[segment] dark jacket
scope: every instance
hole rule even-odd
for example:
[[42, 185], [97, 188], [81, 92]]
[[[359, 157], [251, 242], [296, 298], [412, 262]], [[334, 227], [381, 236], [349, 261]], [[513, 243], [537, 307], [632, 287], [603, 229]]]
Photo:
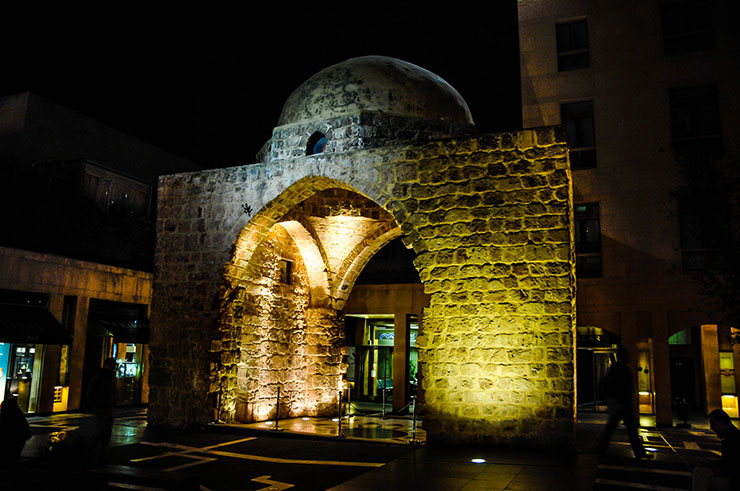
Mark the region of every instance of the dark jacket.
[[105, 410], [115, 407], [116, 403], [116, 378], [115, 373], [111, 370], [103, 368], [93, 379], [88, 390], [88, 399], [94, 411]]
[[607, 398], [614, 399], [621, 403], [626, 404], [630, 403], [633, 397], [632, 390], [632, 375], [629, 367], [625, 364], [619, 361], [612, 364], [609, 368], [605, 377], [605, 393]]

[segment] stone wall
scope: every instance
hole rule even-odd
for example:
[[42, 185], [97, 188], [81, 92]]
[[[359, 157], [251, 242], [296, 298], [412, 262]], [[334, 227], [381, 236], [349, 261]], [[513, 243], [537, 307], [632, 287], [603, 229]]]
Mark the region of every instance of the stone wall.
[[[299, 414], [305, 406], [307, 369], [306, 316], [309, 295], [308, 278], [300, 253], [287, 232], [278, 225], [259, 246], [246, 269], [235, 279], [227, 302], [222, 307], [224, 317], [220, 326], [220, 340], [213, 343], [211, 350], [219, 360], [212, 365], [211, 374], [221, 393], [221, 405], [229, 409], [224, 415], [235, 415], [239, 421], [252, 421], [274, 417], [278, 387], [281, 391], [281, 418]], [[283, 259], [291, 262], [288, 278], [282, 278], [278, 264]]]
[[[575, 335], [572, 197], [566, 145], [552, 127], [464, 139], [445, 139], [420, 146], [404, 145], [287, 159], [272, 163], [161, 177], [158, 225], [157, 271], [152, 309], [153, 339], [151, 346], [158, 376], [153, 376], [149, 420], [153, 425], [184, 426], [210, 422], [214, 396], [210, 381], [209, 349], [223, 320], [219, 309], [228, 293], [225, 278], [236, 276], [249, 262], [274, 225], [302, 201], [328, 189], [342, 189], [360, 193], [391, 213], [417, 255], [415, 264], [431, 301], [424, 311], [420, 336], [421, 404], [430, 441], [553, 445], [572, 440], [575, 417], [574, 371]], [[327, 308], [316, 321], [307, 321], [308, 335], [324, 339], [325, 349], [317, 340], [316, 356], [328, 350], [334, 358], [341, 342], [340, 311]], [[309, 373], [310, 385], [327, 393], [338, 390], [339, 380], [330, 373]], [[342, 364], [333, 364], [335, 374]]]
[[267, 155], [258, 155], [258, 159], [267, 162], [306, 156], [309, 138], [318, 131], [327, 137], [327, 144], [324, 153], [339, 153], [368, 148], [386, 147], [403, 143], [413, 143], [418, 144], [445, 137], [469, 135], [475, 131], [471, 125], [463, 125], [440, 120], [434, 121], [418, 118], [401, 117], [388, 114], [364, 111], [357, 115], [337, 117], [324, 120], [280, 126], [274, 129], [271, 142], [265, 149]]

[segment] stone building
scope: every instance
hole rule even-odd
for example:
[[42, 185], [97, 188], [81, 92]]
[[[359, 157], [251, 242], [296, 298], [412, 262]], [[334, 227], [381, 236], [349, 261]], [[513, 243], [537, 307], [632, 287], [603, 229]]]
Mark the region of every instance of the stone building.
[[147, 223], [153, 223], [157, 175], [201, 167], [27, 91], [0, 99], [0, 203], [5, 211], [0, 218], [0, 400], [15, 396], [24, 412], [52, 412], [85, 408], [85, 386], [109, 355], [119, 359], [118, 402], [123, 405], [148, 402], [148, 312], [152, 289], [153, 224], [147, 232]]
[[[709, 169], [708, 162], [724, 153], [738, 156], [740, 117], [738, 43], [733, 2], [672, 0], [612, 3], [581, 1], [519, 2], [523, 118], [524, 128], [562, 124], [568, 136], [575, 199], [579, 403], [597, 404], [601, 398], [599, 382], [611, 350], [620, 343], [631, 351], [641, 414], [654, 414], [658, 425], [672, 425], [675, 399], [686, 399], [692, 408], [708, 412], [721, 406], [736, 417], [738, 385], [733, 369], [740, 361], [740, 346], [730, 343], [730, 330], [738, 321], [724, 315], [716, 297], [708, 296], [696, 276], [715, 269], [714, 247], [707, 238], [711, 219], [698, 218], [694, 210], [722, 187], [719, 180], [693, 200], [678, 200], [693, 169]], [[728, 217], [728, 209], [714, 208], [711, 215]]]
[[[412, 250], [424, 293], [404, 308], [418, 309], [419, 396], [430, 441], [556, 445], [572, 442], [575, 412], [574, 380], [575, 290], [571, 184], [567, 148], [555, 127], [547, 127], [497, 134], [479, 134], [467, 105], [454, 88], [429, 71], [396, 59], [373, 56], [351, 59], [322, 70], [299, 87], [286, 102], [272, 137], [261, 151], [258, 164], [160, 177], [152, 318], [149, 424], [156, 426], [181, 427], [222, 421], [261, 421], [275, 418], [335, 414], [348, 363], [345, 342], [345, 308], [358, 276], [373, 255], [396, 237]], [[408, 353], [410, 328], [395, 333], [396, 353]]]

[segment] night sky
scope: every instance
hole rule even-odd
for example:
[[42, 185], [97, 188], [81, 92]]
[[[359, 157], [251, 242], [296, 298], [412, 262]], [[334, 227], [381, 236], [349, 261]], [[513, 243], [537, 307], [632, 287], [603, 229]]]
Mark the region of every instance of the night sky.
[[216, 167], [253, 163], [258, 150], [269, 138], [285, 101], [294, 89], [321, 69], [351, 57], [376, 54], [396, 57], [427, 68], [449, 82], [467, 101], [478, 129], [489, 132], [521, 127], [516, 2], [498, 0], [490, 6], [457, 6], [454, 12], [428, 8], [424, 13], [404, 4], [367, 3], [365, 12], [347, 10], [347, 4], [315, 4], [306, 12], [291, 11], [287, 4], [262, 5], [260, 12], [215, 11], [201, 12], [90, 12], [84, 17], [22, 21], [2, 35], [6, 47], [0, 80], [0, 97], [28, 89], [84, 114], [207, 167]]

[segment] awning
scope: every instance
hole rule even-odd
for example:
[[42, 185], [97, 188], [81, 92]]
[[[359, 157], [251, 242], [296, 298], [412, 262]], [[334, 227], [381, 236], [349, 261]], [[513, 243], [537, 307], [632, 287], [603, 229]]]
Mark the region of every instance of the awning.
[[45, 307], [19, 304], [0, 304], [0, 342], [34, 344], [68, 345], [72, 343], [72, 337], [67, 331]]
[[89, 320], [88, 329], [89, 334], [100, 336], [112, 336], [115, 342], [142, 344], [148, 344], [149, 340], [149, 326], [148, 319], [143, 319], [139, 318], [135, 319], [110, 315], [91, 315]]

